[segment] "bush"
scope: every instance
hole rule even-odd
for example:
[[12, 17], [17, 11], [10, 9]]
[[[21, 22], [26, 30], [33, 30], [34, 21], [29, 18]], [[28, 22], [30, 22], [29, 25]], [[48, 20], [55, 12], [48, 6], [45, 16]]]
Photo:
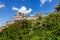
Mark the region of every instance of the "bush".
[[[53, 12], [51, 13], [50, 13], [46, 16], [43, 17], [43, 16], [38, 17], [38, 19], [34, 21], [30, 20], [24, 20], [26, 19], [22, 20], [16, 21], [17, 22], [11, 25], [7, 25], [9, 26], [3, 30], [0, 34], [0, 40], [60, 40], [60, 12]], [[41, 18], [41, 19], [40, 20], [40, 18]]]

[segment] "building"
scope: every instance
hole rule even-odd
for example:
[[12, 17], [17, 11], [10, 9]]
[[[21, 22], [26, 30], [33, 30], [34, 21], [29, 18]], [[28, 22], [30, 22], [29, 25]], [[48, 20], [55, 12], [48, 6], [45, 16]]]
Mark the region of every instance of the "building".
[[23, 13], [19, 12], [17, 12], [13, 17], [14, 20], [10, 20], [6, 22], [3, 26], [9, 25], [15, 23], [15, 21], [23, 19], [32, 20], [36, 20], [38, 17], [39, 16], [43, 15], [41, 14], [36, 14], [33, 16], [28, 15], [30, 14], [24, 15]]
[[14, 20], [10, 20], [8, 21], [1, 26], [5, 26], [15, 23], [15, 21]]
[[14, 18], [13, 16], [14, 20], [16, 20], [20, 19], [24, 17], [22, 13], [21, 12], [17, 12], [15, 16], [14, 14]]
[[14, 22], [14, 20], [10, 20], [5, 23], [7, 24], [13, 24]]

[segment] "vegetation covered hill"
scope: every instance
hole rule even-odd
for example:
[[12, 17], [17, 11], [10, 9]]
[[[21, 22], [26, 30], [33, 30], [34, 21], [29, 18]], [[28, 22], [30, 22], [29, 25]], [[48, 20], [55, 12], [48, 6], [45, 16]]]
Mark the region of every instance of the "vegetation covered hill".
[[0, 40], [60, 40], [60, 12], [51, 12], [46, 15], [48, 16], [39, 16], [37, 20], [25, 20], [27, 19], [17, 21], [13, 24], [9, 25], [7, 25], [9, 26], [5, 28], [0, 34]]

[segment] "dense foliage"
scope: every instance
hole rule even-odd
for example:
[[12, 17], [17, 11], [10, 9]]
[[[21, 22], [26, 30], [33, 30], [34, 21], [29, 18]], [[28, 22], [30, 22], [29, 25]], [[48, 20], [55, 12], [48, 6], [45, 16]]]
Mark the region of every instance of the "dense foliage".
[[27, 19], [17, 21], [13, 24], [11, 25], [7, 25], [9, 26], [5, 28], [0, 34], [0, 40], [60, 40], [60, 12], [51, 12], [46, 15], [48, 16], [39, 16], [37, 20], [31, 21], [33, 20], [25, 20]]

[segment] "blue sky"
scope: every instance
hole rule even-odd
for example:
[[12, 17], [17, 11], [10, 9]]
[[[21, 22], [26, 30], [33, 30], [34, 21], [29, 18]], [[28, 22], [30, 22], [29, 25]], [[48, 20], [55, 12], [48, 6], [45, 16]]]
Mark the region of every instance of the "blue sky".
[[29, 13], [33, 15], [35, 12], [47, 12], [54, 11], [54, 7], [57, 3], [58, 5], [58, 0], [0, 0], [0, 25], [1, 25], [7, 21], [8, 20], [14, 19], [13, 18], [13, 17], [18, 11], [22, 11], [20, 12], [24, 11], [24, 13]]

